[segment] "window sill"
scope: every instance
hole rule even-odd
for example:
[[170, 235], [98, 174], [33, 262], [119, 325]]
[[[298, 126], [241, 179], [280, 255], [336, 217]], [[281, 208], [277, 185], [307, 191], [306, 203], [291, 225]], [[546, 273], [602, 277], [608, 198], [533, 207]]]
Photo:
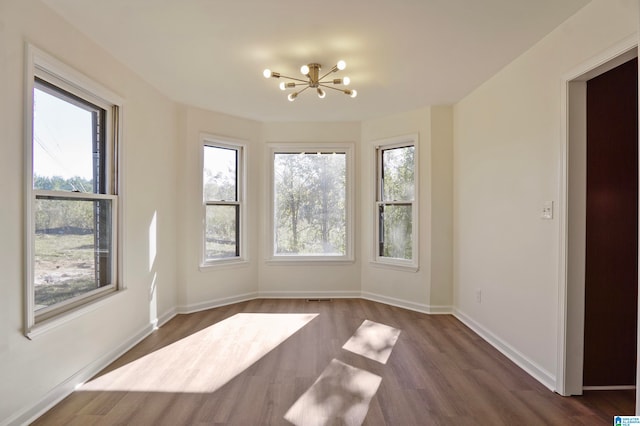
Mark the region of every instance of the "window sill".
[[419, 266], [412, 264], [407, 264], [384, 261], [379, 261], [373, 260], [369, 263], [374, 267], [385, 269], [389, 269], [407, 272], [411, 272], [415, 273], [419, 271]]
[[122, 289], [118, 290], [114, 290], [78, 307], [59, 314], [53, 317], [35, 324], [28, 330], [26, 330], [24, 334], [28, 339], [32, 340], [44, 334], [57, 327], [73, 320], [87, 313], [95, 310], [103, 306], [108, 302], [114, 299], [112, 298], [122, 293], [127, 289]]
[[283, 256], [281, 257], [273, 257], [266, 259], [265, 263], [272, 265], [296, 265], [300, 266], [341, 265], [354, 264], [356, 259], [350, 258], [324, 257], [308, 256]]
[[212, 270], [222, 269], [227, 268], [234, 268], [247, 267], [250, 263], [248, 259], [235, 258], [231, 259], [218, 260], [199, 264], [199, 270], [202, 272], [206, 272]]

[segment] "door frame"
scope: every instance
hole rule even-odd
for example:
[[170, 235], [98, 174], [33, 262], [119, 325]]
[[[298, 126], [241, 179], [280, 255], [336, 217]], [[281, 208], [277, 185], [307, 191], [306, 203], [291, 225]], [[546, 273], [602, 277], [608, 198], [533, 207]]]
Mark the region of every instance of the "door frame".
[[[638, 34], [634, 34], [568, 72], [562, 77], [561, 98], [561, 151], [559, 205], [559, 246], [558, 342], [556, 381], [556, 392], [562, 395], [581, 395], [583, 390], [584, 325], [585, 257], [586, 193], [586, 81], [612, 69], [638, 56]], [[638, 400], [640, 394], [636, 391], [636, 413], [640, 407]], [[640, 361], [636, 371], [640, 374]], [[640, 383], [637, 377], [636, 383]]]

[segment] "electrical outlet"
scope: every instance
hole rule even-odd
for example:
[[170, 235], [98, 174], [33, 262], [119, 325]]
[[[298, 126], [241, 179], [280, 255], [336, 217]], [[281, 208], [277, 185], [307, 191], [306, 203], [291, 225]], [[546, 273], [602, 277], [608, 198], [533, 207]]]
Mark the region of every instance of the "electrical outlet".
[[481, 303], [482, 301], [482, 291], [479, 289], [477, 289], [476, 292], [476, 301], [477, 303]]

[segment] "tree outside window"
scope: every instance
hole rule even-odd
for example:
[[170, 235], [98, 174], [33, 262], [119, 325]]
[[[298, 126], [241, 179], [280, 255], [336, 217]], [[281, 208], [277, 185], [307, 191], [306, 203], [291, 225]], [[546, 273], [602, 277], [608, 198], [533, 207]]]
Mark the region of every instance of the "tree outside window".
[[417, 264], [416, 254], [417, 250], [415, 238], [417, 214], [416, 193], [417, 182], [415, 158], [416, 154], [415, 142], [411, 141], [401, 142], [392, 141], [376, 147], [376, 223], [377, 227], [376, 252], [376, 260], [385, 263], [412, 266]]
[[204, 263], [213, 262], [226, 259], [237, 259], [241, 257], [241, 206], [242, 202], [241, 185], [241, 174], [242, 146], [215, 144], [210, 141], [205, 141], [203, 156], [203, 196], [205, 213], [204, 218]]
[[338, 147], [330, 149], [322, 146], [306, 149], [274, 149], [273, 154], [273, 258], [290, 258], [346, 259], [350, 257], [349, 219], [350, 215], [349, 186], [350, 150]]

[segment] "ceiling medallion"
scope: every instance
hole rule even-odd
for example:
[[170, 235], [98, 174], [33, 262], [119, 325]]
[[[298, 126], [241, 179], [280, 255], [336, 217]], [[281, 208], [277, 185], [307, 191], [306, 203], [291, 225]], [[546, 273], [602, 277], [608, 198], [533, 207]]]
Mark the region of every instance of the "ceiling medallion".
[[326, 77], [335, 72], [344, 70], [347, 67], [345, 61], [341, 60], [335, 65], [325, 74], [319, 77], [321, 68], [321, 65], [317, 63], [311, 63], [300, 68], [300, 72], [308, 79], [302, 79], [286, 76], [268, 69], [264, 70], [263, 74], [265, 78], [283, 78], [293, 81], [282, 81], [279, 86], [281, 90], [294, 89], [298, 86], [305, 86], [300, 90], [294, 91], [288, 95], [288, 101], [294, 101], [299, 94], [310, 88], [314, 88], [321, 99], [326, 96], [325, 88], [339, 91], [353, 98], [357, 97], [357, 91], [352, 89], [346, 89], [334, 87], [336, 85], [342, 85], [347, 86], [351, 83], [349, 77], [330, 79], [325, 80]]

